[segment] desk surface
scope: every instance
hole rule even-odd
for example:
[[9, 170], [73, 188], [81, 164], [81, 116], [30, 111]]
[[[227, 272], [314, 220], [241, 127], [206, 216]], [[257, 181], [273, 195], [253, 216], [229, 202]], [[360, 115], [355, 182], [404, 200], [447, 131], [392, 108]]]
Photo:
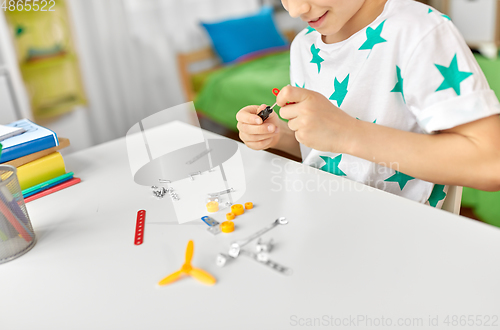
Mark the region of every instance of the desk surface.
[[[235, 220], [238, 227], [232, 234], [211, 236], [201, 221], [180, 225], [170, 218], [172, 203], [167, 197], [159, 201], [152, 196], [150, 188], [135, 185], [128, 164], [125, 139], [120, 139], [65, 157], [67, 169], [82, 178], [82, 183], [26, 204], [38, 239], [36, 246], [24, 256], [0, 266], [0, 326], [4, 329], [284, 329], [319, 324], [329, 328], [342, 321], [346, 329], [355, 326], [380, 329], [380, 322], [406, 323], [405, 329], [421, 328], [437, 317], [441, 330], [448, 315], [451, 329], [453, 316], [500, 315], [500, 230], [490, 226], [388, 194], [262, 151], [254, 151], [240, 144], [245, 170], [247, 189], [240, 202], [253, 201], [256, 207]], [[279, 216], [286, 216], [290, 223], [265, 235], [277, 242], [270, 259], [293, 269], [293, 276], [283, 276], [243, 256], [223, 268], [215, 266], [215, 256], [220, 252], [227, 252], [230, 241], [245, 237], [270, 223]], [[214, 287], [207, 287], [188, 277], [167, 287], [156, 287], [158, 281], [181, 266], [188, 239], [195, 241], [193, 264], [212, 273], [219, 281]], [[133, 245], [136, 211], [147, 210], [144, 245]], [[189, 130], [191, 126], [176, 124], [174, 129]]]

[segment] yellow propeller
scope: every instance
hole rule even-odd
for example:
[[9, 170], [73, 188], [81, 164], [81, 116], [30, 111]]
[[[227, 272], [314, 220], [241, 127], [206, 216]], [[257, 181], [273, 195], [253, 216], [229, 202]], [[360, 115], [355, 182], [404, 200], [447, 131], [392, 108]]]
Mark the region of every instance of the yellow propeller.
[[182, 266], [181, 269], [169, 275], [163, 279], [157, 284], [162, 285], [167, 285], [174, 282], [182, 277], [182, 275], [188, 275], [193, 277], [199, 281], [207, 285], [213, 285], [216, 283], [216, 279], [212, 275], [207, 272], [203, 270], [198, 268], [192, 267], [191, 262], [193, 256], [194, 248], [194, 244], [192, 240], [190, 240], [187, 245], [185, 257], [185, 262]]

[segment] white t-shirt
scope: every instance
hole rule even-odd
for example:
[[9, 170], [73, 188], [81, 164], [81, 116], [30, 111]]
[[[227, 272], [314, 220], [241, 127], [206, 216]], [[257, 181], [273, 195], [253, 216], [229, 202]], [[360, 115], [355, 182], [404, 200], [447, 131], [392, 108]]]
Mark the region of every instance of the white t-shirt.
[[[500, 106], [494, 93], [490, 88], [473, 55], [460, 34], [449, 18], [430, 7], [412, 0], [388, 0], [381, 15], [368, 26], [344, 41], [326, 45], [318, 32], [309, 27], [298, 34], [291, 46], [291, 63], [290, 72], [292, 85], [319, 92], [348, 114], [361, 120], [406, 131], [426, 134], [450, 128], [495, 114], [500, 113]], [[302, 158], [304, 163], [373, 187], [440, 208], [445, 198], [448, 187], [420, 180], [389, 168], [351, 155], [317, 151], [301, 145]]]

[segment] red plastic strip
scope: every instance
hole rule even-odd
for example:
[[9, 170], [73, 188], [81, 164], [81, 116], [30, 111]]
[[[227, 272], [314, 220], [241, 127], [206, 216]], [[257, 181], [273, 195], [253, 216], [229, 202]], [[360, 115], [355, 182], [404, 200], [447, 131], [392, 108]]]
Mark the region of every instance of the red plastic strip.
[[65, 182], [52, 187], [48, 189], [35, 194], [28, 197], [24, 198], [25, 203], [35, 200], [39, 198], [50, 194], [81, 182], [81, 178], [74, 178]]
[[144, 234], [145, 214], [145, 210], [141, 210], [137, 212], [137, 216], [136, 227], [134, 243], [136, 245], [141, 245], [143, 242]]
[[[274, 88], [272, 91], [275, 96], [279, 96], [277, 95], [281, 92], [280, 91], [278, 88]], [[295, 104], [295, 102], [289, 102], [291, 103], [286, 103], [286, 105], [293, 104]]]

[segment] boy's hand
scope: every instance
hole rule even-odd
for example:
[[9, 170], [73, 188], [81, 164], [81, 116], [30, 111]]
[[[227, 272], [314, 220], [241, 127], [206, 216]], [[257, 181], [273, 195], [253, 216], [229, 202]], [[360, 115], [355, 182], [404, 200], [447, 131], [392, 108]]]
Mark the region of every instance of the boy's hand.
[[[298, 87], [286, 86], [280, 92], [277, 97], [277, 104], [282, 107], [279, 114], [284, 118], [289, 120], [288, 127], [295, 132], [295, 138], [301, 143], [311, 148], [322, 151], [335, 152], [346, 152], [349, 148], [349, 144], [352, 140], [349, 133], [356, 120], [334, 105], [324, 96], [319, 93]], [[286, 103], [296, 103], [287, 105]]]
[[279, 127], [282, 122], [279, 118], [277, 114], [273, 111], [264, 124], [262, 120], [257, 114], [258, 113], [266, 108], [264, 104], [260, 106], [252, 105], [242, 109], [237, 113], [236, 118], [238, 121], [237, 127], [239, 131], [239, 137], [249, 148], [256, 150], [261, 150], [274, 147], [278, 144], [280, 137], [280, 131]]

